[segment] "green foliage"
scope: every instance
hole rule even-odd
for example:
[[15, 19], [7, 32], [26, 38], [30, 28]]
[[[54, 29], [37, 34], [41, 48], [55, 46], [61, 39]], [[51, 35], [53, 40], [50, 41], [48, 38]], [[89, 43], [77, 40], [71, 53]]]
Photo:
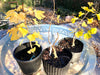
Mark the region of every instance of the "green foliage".
[[58, 7], [56, 10], [56, 14], [61, 15], [61, 17], [64, 17], [68, 15], [76, 15], [77, 12], [72, 12], [71, 10], [63, 8], [64, 7]]
[[9, 25], [8, 27], [8, 24], [7, 24], [3, 26], [0, 26], [0, 29], [8, 29]]
[[53, 8], [53, 0], [45, 0], [43, 1], [44, 7]]
[[59, 7], [60, 6], [66, 9], [68, 9], [72, 11], [78, 11], [78, 13], [81, 9], [81, 6], [87, 6], [87, 2], [93, 1], [94, 2], [96, 0], [56, 0], [56, 7]]

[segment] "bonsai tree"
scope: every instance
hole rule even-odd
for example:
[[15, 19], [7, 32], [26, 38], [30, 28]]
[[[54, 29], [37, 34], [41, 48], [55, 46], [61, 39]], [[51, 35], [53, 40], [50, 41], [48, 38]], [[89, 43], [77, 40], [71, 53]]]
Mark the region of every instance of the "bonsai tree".
[[[89, 39], [93, 36], [92, 35], [97, 33], [97, 28], [91, 28], [87, 30], [87, 32], [84, 31], [86, 30], [82, 29], [88, 27], [88, 25], [92, 24], [94, 21], [96, 15], [96, 17], [99, 22], [100, 18], [100, 13], [98, 13], [94, 7], [95, 7], [95, 4], [92, 2], [88, 2], [88, 8], [87, 6], [83, 6], [81, 7], [84, 11], [85, 12], [80, 11], [78, 14], [78, 17], [74, 16], [74, 19], [73, 17], [71, 21], [74, 25], [74, 23], [77, 25], [77, 26], [74, 31], [73, 41], [72, 46], [73, 48], [75, 45], [75, 37], [80, 38], [81, 36], [85, 37], [83, 38], [87, 40]], [[75, 22], [77, 21], [80, 21], [76, 23]], [[90, 14], [90, 18], [89, 16]]]
[[[14, 23], [14, 27], [10, 29], [9, 29], [7, 33], [9, 33], [10, 38], [11, 36], [11, 41], [17, 40], [21, 38], [26, 36], [29, 40], [30, 41], [30, 45], [32, 49], [31, 49], [27, 52], [30, 54], [35, 52], [36, 48], [32, 48], [32, 46], [31, 42], [34, 41], [35, 41], [37, 46], [39, 46], [38, 41], [37, 43], [36, 38], [38, 38], [42, 40], [43, 40], [42, 35], [40, 35], [40, 32], [36, 32], [30, 33], [28, 29], [27, 25], [32, 24], [38, 24], [38, 20], [39, 21], [45, 18], [44, 13], [46, 12], [43, 11], [34, 9], [34, 11], [32, 7], [26, 7], [22, 4], [23, 5], [20, 5], [16, 8], [8, 11], [6, 14], [6, 15], [5, 19], [9, 19], [10, 24], [11, 23]], [[23, 39], [21, 42], [24, 41]]]
[[39, 10], [34, 9], [31, 7], [25, 7], [25, 5], [24, 4], [20, 5], [16, 8], [8, 11], [6, 14], [6, 15], [5, 19], [9, 19], [9, 22], [14, 24], [14, 27], [10, 28], [12, 29], [9, 29], [7, 33], [9, 33], [10, 38], [11, 36], [11, 41], [14, 41], [24, 37], [28, 39], [30, 41], [22, 44], [23, 41], [26, 41], [24, 40], [25, 39], [21, 40], [20, 45], [15, 48], [13, 52], [13, 55], [19, 65], [21, 69], [24, 74], [31, 74], [37, 71], [39, 68], [41, 64], [41, 60], [42, 48], [36, 39], [38, 38], [39, 39], [43, 40], [42, 36], [38, 30], [38, 32], [34, 31], [35, 32], [30, 32], [29, 27], [28, 29], [28, 25], [36, 24], [40, 23], [38, 22], [45, 18], [44, 13], [46, 12]]
[[[78, 16], [74, 16], [71, 20], [71, 22], [77, 26], [74, 30], [73, 34], [74, 32], [72, 44], [71, 46], [74, 47], [75, 46], [75, 42], [76, 38], [75, 40], [76, 36], [77, 38], [81, 38], [81, 36], [85, 37], [83, 38], [87, 40], [93, 37], [92, 36], [92, 35], [97, 33], [97, 28], [96, 27], [94, 28], [90, 28], [90, 27], [87, 29], [86, 29], [89, 25], [93, 23], [96, 18], [99, 22], [100, 18], [100, 13], [97, 12], [95, 7], [95, 3], [91, 2], [88, 2], [88, 8], [87, 6], [83, 6], [81, 7], [84, 11], [83, 13], [81, 10], [78, 14]], [[54, 49], [54, 45], [53, 43], [52, 47], [49, 47], [52, 48], [52, 49], [51, 48], [50, 51], [50, 55], [52, 51], [52, 50], [53, 49], [54, 53], [54, 57], [57, 58], [58, 58], [57, 53], [56, 55], [56, 50]], [[58, 25], [59, 23], [60, 14], [59, 16], [58, 14], [57, 19]], [[55, 1], [53, 0], [54, 6], [54, 11], [53, 16], [55, 13]], [[58, 37], [55, 42], [56, 42], [59, 37], [59, 33], [58, 36]], [[49, 43], [51, 44], [50, 40]], [[50, 28], [49, 29], [50, 31]], [[49, 39], [49, 36], [48, 37]]]

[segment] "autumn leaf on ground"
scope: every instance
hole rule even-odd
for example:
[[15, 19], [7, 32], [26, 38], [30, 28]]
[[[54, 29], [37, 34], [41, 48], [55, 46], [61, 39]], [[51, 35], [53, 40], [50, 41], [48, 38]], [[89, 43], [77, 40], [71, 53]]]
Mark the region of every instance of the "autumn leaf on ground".
[[92, 37], [91, 34], [87, 33], [84, 34], [84, 39], [88, 40], [89, 39]]
[[93, 22], [93, 18], [89, 18], [91, 19], [88, 19], [87, 24], [92, 24]]
[[85, 21], [82, 23], [82, 27], [87, 27], [87, 25]]
[[100, 13], [98, 14], [96, 14], [96, 15], [99, 21], [100, 19]]
[[93, 6], [94, 3], [92, 2], [88, 2], [88, 4], [90, 7]]
[[79, 17], [83, 16], [85, 13], [84, 14], [81, 10], [79, 13]]
[[78, 38], [83, 35], [83, 30], [81, 30], [77, 32], [76, 31], [75, 36]]
[[36, 18], [40, 20], [45, 18], [44, 13], [46, 12], [39, 10], [34, 9], [36, 10], [34, 10], [35, 16]]

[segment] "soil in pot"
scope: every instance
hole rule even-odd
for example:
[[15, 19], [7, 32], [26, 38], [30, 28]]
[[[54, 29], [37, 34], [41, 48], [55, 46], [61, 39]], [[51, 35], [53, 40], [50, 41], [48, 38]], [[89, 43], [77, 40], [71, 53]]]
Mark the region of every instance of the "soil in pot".
[[28, 41], [27, 43], [25, 43], [20, 46], [19, 46], [14, 50], [13, 55], [16, 60], [18, 63], [20, 67], [24, 74], [31, 74], [37, 71], [39, 68], [41, 64], [41, 57], [42, 47], [40, 46], [39, 48], [36, 44], [35, 46], [35, 42], [32, 42], [32, 46], [33, 48], [36, 47], [36, 51], [34, 53], [28, 54], [27, 51], [31, 49], [30, 44]]
[[61, 49], [66, 48], [70, 51], [75, 53], [82, 52], [83, 48], [83, 44], [80, 40], [76, 39], [75, 40], [75, 46], [73, 48], [72, 45], [73, 38], [65, 38], [61, 40], [60, 40], [58, 45], [61, 47], [63, 48]]
[[47, 75], [65, 75], [65, 74], [67, 71], [69, 67], [69, 65], [68, 65], [72, 57], [72, 55], [70, 51], [66, 49], [62, 49], [61, 47], [56, 46], [55, 48], [57, 52], [58, 58], [54, 58], [54, 56], [52, 53], [49, 57], [49, 48], [45, 49], [43, 52], [42, 57], [44, 69]]

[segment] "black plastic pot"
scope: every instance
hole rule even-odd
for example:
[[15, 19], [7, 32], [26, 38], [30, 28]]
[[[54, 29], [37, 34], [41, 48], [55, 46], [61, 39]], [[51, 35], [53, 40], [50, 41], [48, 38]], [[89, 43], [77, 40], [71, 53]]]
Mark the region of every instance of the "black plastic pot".
[[68, 38], [64, 38], [59, 41], [58, 45], [63, 48], [65, 48], [72, 52], [73, 56], [71, 62], [75, 62], [79, 61], [81, 54], [83, 50], [84, 45], [80, 40], [76, 39], [75, 40], [75, 46], [73, 48], [72, 45], [73, 38], [67, 37]]
[[40, 48], [35, 45], [34, 46], [35, 42], [32, 42], [32, 47], [36, 47], [36, 51], [34, 53], [30, 54], [27, 53], [27, 51], [31, 49], [30, 44], [28, 41], [27, 43], [25, 43], [20, 46], [19, 46], [14, 50], [13, 55], [20, 67], [23, 73], [26, 74], [30, 75], [38, 70], [41, 64], [41, 59], [42, 47], [40, 47]]
[[69, 68], [70, 64], [69, 63], [72, 57], [72, 56], [71, 52], [66, 49], [63, 49], [63, 51], [59, 51], [61, 50], [57, 51], [58, 58], [55, 59], [53, 54], [51, 54], [51, 57], [50, 55], [48, 59], [44, 58], [47, 57], [48, 57], [49, 52], [49, 48], [48, 48], [44, 50], [42, 56], [42, 58], [44, 70], [45, 71], [47, 75], [66, 75], [67, 72]]

